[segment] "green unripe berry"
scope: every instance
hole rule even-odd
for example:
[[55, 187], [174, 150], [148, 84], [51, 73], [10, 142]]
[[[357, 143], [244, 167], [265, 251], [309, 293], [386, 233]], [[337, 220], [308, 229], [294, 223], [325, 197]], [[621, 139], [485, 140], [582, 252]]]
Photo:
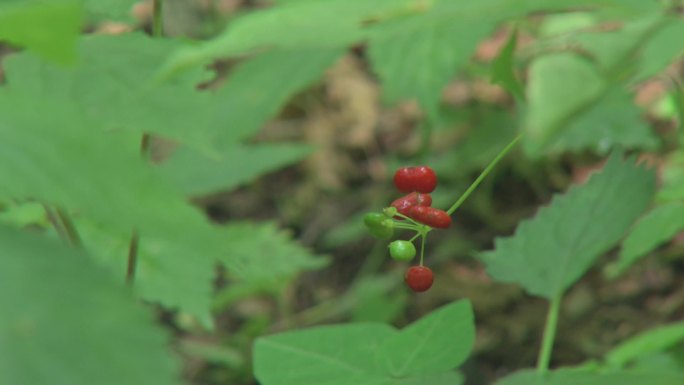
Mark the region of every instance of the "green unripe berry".
[[398, 211], [396, 207], [394, 207], [390, 206], [383, 209], [383, 211], [384, 215], [388, 218], [392, 218], [396, 215]]
[[393, 235], [393, 227], [394, 225], [392, 221], [387, 219], [383, 214], [379, 213], [369, 213], [364, 216], [364, 223], [368, 230], [371, 235], [379, 239], [390, 239]]
[[412, 242], [407, 241], [403, 240], [397, 240], [390, 243], [388, 247], [389, 247], [390, 254], [393, 259], [401, 261], [408, 261], [414, 258], [416, 254], [416, 249]]

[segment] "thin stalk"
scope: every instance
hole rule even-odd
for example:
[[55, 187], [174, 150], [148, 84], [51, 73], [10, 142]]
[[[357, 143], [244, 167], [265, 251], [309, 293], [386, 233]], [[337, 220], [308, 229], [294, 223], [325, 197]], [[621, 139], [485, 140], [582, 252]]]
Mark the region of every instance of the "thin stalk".
[[537, 364], [537, 371], [540, 375], [544, 375], [548, 371], [557, 327], [562, 296], [561, 293], [552, 299], [550, 305], [547, 315], [546, 324], [545, 323], [543, 338]]
[[425, 245], [426, 241], [427, 233], [423, 233], [421, 239], [420, 261], [419, 265], [422, 266], [423, 266], [424, 261], [424, 257]]
[[153, 0], [153, 9], [152, 32], [153, 37], [163, 37], [163, 18], [162, 14], [163, 8], [163, 0]]
[[67, 235], [68, 240], [73, 246], [77, 247], [81, 247], [82, 243], [80, 237], [74, 224], [67, 212], [60, 208], [56, 208], [56, 213], [60, 220]]
[[70, 242], [68, 234], [61, 221], [59, 217], [49, 205], [43, 203], [43, 207], [46, 214], [48, 220], [58, 234], [60, 238], [67, 242]]
[[447, 211], [448, 215], [452, 215], [455, 211], [469, 196], [479, 185], [484, 179], [492, 170], [496, 165], [515, 145], [522, 138], [523, 134], [519, 134], [494, 158], [465, 192]]
[[[138, 232], [134, 227], [129, 244], [127, 260], [126, 283], [130, 285], [134, 283], [137, 267], [139, 243], [140, 240]], [[143, 158], [147, 158], [150, 150], [150, 142], [151, 138], [149, 134], [144, 133], [141, 140], [140, 152]]]
[[131, 285], [134, 283], [137, 265], [139, 242], [139, 237], [138, 232], [134, 230], [131, 237], [129, 245], [127, 261], [126, 282], [127, 284]]

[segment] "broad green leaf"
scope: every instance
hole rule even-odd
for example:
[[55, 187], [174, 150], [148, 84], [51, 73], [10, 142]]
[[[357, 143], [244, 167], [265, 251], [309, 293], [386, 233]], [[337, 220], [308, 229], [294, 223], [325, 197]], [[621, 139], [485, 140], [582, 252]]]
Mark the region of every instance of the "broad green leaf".
[[684, 228], [684, 203], [680, 202], [672, 202], [655, 208], [638, 221], [632, 229], [627, 237], [623, 242], [619, 260], [613, 265], [609, 265], [609, 271], [611, 276], [616, 276], [620, 274], [641, 258], [657, 247], [661, 244], [671, 239]]
[[539, 30], [540, 36], [545, 37], [557, 35], [562, 35], [571, 33], [581, 29], [588, 28], [594, 25], [598, 22], [596, 15], [589, 12], [571, 12], [545, 16]]
[[85, 9], [89, 19], [97, 22], [109, 20], [118, 21], [129, 21], [132, 17], [132, 10], [134, 5], [141, 0], [83, 0]]
[[162, 76], [175, 73], [181, 69], [200, 64], [216, 58], [233, 56], [269, 48], [285, 49], [342, 48], [362, 39], [364, 35], [362, 22], [375, 18], [406, 11], [410, 12], [417, 0], [301, 0], [287, 2], [267, 9], [249, 13], [231, 23], [223, 33], [214, 39], [194, 47], [181, 49], [172, 56], [162, 72]]
[[[184, 275], [169, 277], [154, 299], [170, 307], [180, 307], [202, 320], [205, 326], [210, 325], [209, 299], [215, 259], [226, 252], [226, 243], [219, 231], [208, 223], [204, 215], [186, 201], [185, 197], [139, 156], [137, 135], [132, 142], [131, 137], [118, 133], [95, 130], [98, 123], [83, 116], [81, 106], [67, 99], [33, 99], [31, 94], [15, 93], [14, 89], [3, 87], [0, 91], [0, 179], [13, 181], [0, 185], [0, 196], [18, 199], [29, 198], [59, 207], [95, 222], [122, 239], [128, 239], [136, 228], [145, 244], [155, 248], [160, 255], [157, 265], [150, 267], [163, 276], [170, 267]], [[165, 252], [183, 254], [183, 259], [176, 263], [170, 258], [171, 267], [162, 256]], [[191, 266], [187, 274], [183, 272], [184, 265]], [[125, 260], [125, 254], [117, 256]], [[190, 286], [193, 291], [184, 291]]]
[[517, 41], [517, 30], [514, 30], [510, 35], [505, 46], [501, 50], [492, 63], [491, 72], [491, 81], [496, 84], [499, 84], [512, 94], [518, 101], [524, 101], [524, 92], [523, 85], [515, 74], [514, 67], [515, 67], [514, 58]]
[[677, 126], [680, 132], [680, 137], [684, 135], [684, 87], [678, 82], [671, 78], [672, 84], [671, 98], [674, 112], [677, 122]]
[[388, 376], [376, 365], [376, 358], [384, 340], [398, 332], [389, 325], [368, 323], [356, 323], [343, 325], [317, 327], [258, 338], [254, 346], [254, 375], [261, 385], [324, 384], [329, 385], [384, 384]]
[[682, 361], [676, 357], [676, 353], [667, 351], [669, 352], [661, 352], [641, 355], [637, 358], [629, 368], [630, 371], [639, 372], [656, 372], [663, 373], [665, 372], [677, 374], [684, 374], [684, 365], [682, 365]]
[[[207, 149], [215, 145], [209, 134], [213, 118], [212, 112], [215, 108], [210, 94], [196, 90], [197, 83], [206, 78], [206, 72], [200, 69], [189, 72], [169, 83], [152, 83], [152, 76], [164, 56], [179, 45], [171, 40], [152, 39], [142, 34], [128, 34], [117, 36], [91, 36], [82, 39], [79, 44], [80, 60], [75, 68], [58, 67], [41, 61], [31, 55], [15, 55], [6, 62], [8, 88], [28, 99], [36, 106], [46, 103], [78, 104], [78, 113], [92, 122], [94, 128], [105, 130], [122, 129], [140, 133], [147, 132], [179, 141], [198, 148]], [[222, 129], [226, 123], [216, 122]]]
[[[134, 290], [141, 298], [158, 303], [170, 309], [178, 309], [194, 317], [204, 326], [208, 328], [212, 325], [210, 310], [212, 305], [212, 282], [215, 277], [215, 263], [212, 257], [218, 258], [220, 253], [216, 252], [212, 255], [205, 252], [199, 252], [180, 242], [159, 237], [141, 236], [138, 242], [137, 261], [135, 273]], [[133, 230], [128, 233], [117, 232], [106, 226], [95, 223], [84, 218], [78, 218], [76, 224], [84, 246], [91, 256], [103, 266], [110, 270], [113, 276], [123, 282], [127, 273], [127, 258]]]
[[5, 41], [17, 46], [24, 47], [34, 51], [44, 57], [59, 63], [72, 63], [76, 57], [75, 44], [82, 25], [83, 11], [78, 0], [28, 1], [17, 0], [0, 2], [0, 41]]
[[240, 64], [230, 73], [226, 85], [217, 90], [215, 95], [216, 111], [213, 118], [217, 121], [213, 126], [212, 137], [220, 149], [231, 149], [235, 142], [242, 140], [251, 135], [269, 119], [273, 118], [293, 94], [302, 90], [319, 79], [322, 75], [344, 52], [340, 49], [307, 49], [301, 48], [288, 51], [275, 50], [258, 55]]
[[404, 34], [390, 34], [388, 38], [379, 33], [371, 39], [368, 51], [373, 69], [380, 76], [386, 101], [393, 103], [402, 100], [417, 100], [426, 113], [431, 114], [435, 111], [441, 99], [442, 91], [459, 69], [468, 61], [478, 42], [490, 32], [494, 25], [485, 21], [471, 22], [451, 22], [439, 24], [430, 24], [432, 18], [428, 14], [406, 19], [399, 20], [391, 25], [395, 28], [406, 29]]
[[588, 108], [600, 97], [606, 86], [605, 81], [596, 71], [590, 62], [570, 53], [558, 53], [543, 56], [533, 62], [529, 71], [529, 81], [527, 89], [528, 108], [524, 125], [525, 139], [525, 147], [529, 154], [537, 154], [541, 151], [559, 135], [563, 126], [567, 121]]
[[257, 131], [269, 119], [275, 116], [290, 97], [315, 81], [344, 53], [338, 49], [303, 49], [290, 51], [273, 51], [258, 55], [238, 65], [231, 73], [225, 86], [217, 90], [211, 98], [216, 110], [209, 112], [213, 119], [208, 125], [213, 144], [220, 149], [219, 154], [208, 154], [189, 148], [182, 148], [172, 155], [161, 167], [162, 172], [179, 186], [186, 194], [199, 195], [229, 189], [250, 181], [260, 175], [301, 159], [310, 152], [310, 148], [302, 145], [246, 145], [241, 142]]
[[684, 151], [680, 150], [672, 153], [667, 157], [662, 173], [662, 184], [657, 194], [657, 200], [660, 202], [667, 202], [684, 200]]
[[650, 372], [637, 372], [629, 371], [598, 373], [588, 371], [573, 369], [562, 369], [548, 372], [544, 377], [534, 370], [525, 370], [517, 372], [496, 382], [495, 385], [642, 385], [646, 384], [651, 385], [678, 385], [684, 383], [684, 375], [672, 373]]
[[224, 229], [224, 236], [229, 242], [231, 249], [227, 262], [231, 267], [230, 275], [236, 282], [256, 282], [269, 283], [279, 280], [290, 280], [299, 273], [306, 270], [318, 269], [326, 265], [328, 261], [326, 258], [316, 257], [308, 250], [293, 241], [287, 233], [280, 230], [272, 224], [232, 223]]
[[225, 230], [224, 236], [231, 247], [229, 251], [225, 256], [225, 264], [231, 267], [228, 273], [231, 282], [223, 289], [216, 294], [213, 305], [214, 309], [224, 309], [229, 306], [235, 301], [256, 294], [264, 294], [279, 295], [292, 281], [301, 272], [322, 268], [328, 263], [328, 259], [315, 256], [308, 250], [292, 241], [288, 234], [280, 230], [272, 224], [232, 223]]
[[0, 371], [3, 383], [24, 385], [125, 384], [167, 385], [180, 384], [180, 370], [169, 349], [167, 334], [154, 325], [152, 314], [141, 306], [120, 283], [114, 283], [107, 274], [93, 266], [86, 255], [67, 248], [56, 241], [51, 241], [36, 235], [0, 228], [0, 304], [3, 310], [0, 314]]
[[590, 54], [595, 61], [604, 71], [613, 72], [633, 64], [633, 60], [626, 60], [633, 56], [635, 50], [647, 41], [648, 34], [657, 29], [661, 21], [661, 17], [659, 13], [648, 13], [635, 21], [628, 23], [623, 27], [616, 31], [588, 32], [579, 34], [575, 37], [574, 42], [579, 44], [586, 52]]
[[684, 339], [684, 322], [679, 322], [649, 330], [629, 339], [610, 351], [605, 357], [606, 364], [612, 367], [620, 368], [624, 367], [633, 361], [641, 357], [655, 353], [662, 352], [681, 343]]
[[572, 187], [564, 194], [554, 198], [549, 206], [541, 208], [533, 219], [522, 221], [513, 236], [495, 239], [495, 250], [483, 253], [481, 257], [487, 265], [487, 271], [496, 280], [520, 284], [531, 294], [551, 299], [560, 295], [584, 274], [599, 256], [614, 246], [649, 204], [654, 193], [655, 179], [653, 172], [635, 164], [633, 160], [622, 161], [618, 155], [612, 155], [601, 172], [593, 175], [586, 184]]
[[660, 29], [646, 42], [641, 51], [639, 57], [640, 70], [637, 79], [642, 80], [656, 75], [684, 53], [684, 46], [681, 42], [684, 35], [684, 22], [680, 18], [676, 18], [665, 25]]
[[[633, 13], [644, 8], [643, 2], [629, 2], [614, 0], [591, 1], [587, 0], [559, 0], [552, 3], [542, 0], [513, 1], [509, 0], [482, 0], [475, 2], [458, 2], [450, 0], [377, 0], [373, 1], [359, 0], [292, 0], [279, 3], [274, 7], [247, 14], [230, 24], [224, 33], [212, 40], [196, 46], [180, 49], [172, 55], [162, 71], [160, 76], [170, 76], [184, 68], [200, 65], [216, 58], [235, 56], [267, 48], [292, 49], [318, 47], [346, 47], [365, 40], [371, 35], [380, 37], [374, 30], [377, 25], [396, 22], [395, 27], [383, 28], [383, 35], [394, 33], [405, 35], [420, 31], [407, 31], [405, 21], [414, 26], [420, 25], [429, 29], [452, 25], [467, 24], [475, 26], [479, 23], [486, 24], [498, 22], [507, 18], [523, 16], [530, 12], [560, 10], [585, 6], [622, 11]], [[415, 23], [409, 20], [413, 18], [422, 19], [425, 13], [430, 15], [421, 22]], [[414, 55], [404, 55], [404, 59]]]
[[474, 329], [472, 311], [468, 302], [460, 301], [439, 309], [401, 331], [384, 324], [368, 323], [355, 323], [343, 325], [318, 327], [258, 338], [254, 347], [254, 372], [257, 379], [263, 385], [317, 384], [336, 385], [368, 384], [399, 385], [433, 383], [439, 384], [460, 383], [459, 377], [451, 370], [464, 360], [471, 349], [474, 337]]
[[[388, 101], [394, 102], [398, 100], [415, 99], [429, 115], [433, 116], [441, 98], [442, 89], [467, 62], [478, 43], [490, 33], [499, 22], [508, 18], [523, 16], [528, 12], [544, 10], [559, 10], [575, 5], [565, 1], [560, 1], [552, 3], [537, 1], [516, 2], [504, 0], [484, 0], [476, 2], [456, 2], [448, 0], [439, 0], [424, 5], [423, 11], [400, 18], [391, 18], [369, 28], [369, 54], [373, 68], [383, 83], [383, 90]], [[496, 76], [507, 76], [506, 81], [510, 83], [511, 77], [503, 74], [505, 62], [495, 63]], [[518, 82], [515, 91], [522, 95], [522, 88]], [[512, 51], [514, 47], [509, 45], [508, 50]]]
[[250, 182], [259, 176], [303, 159], [312, 152], [312, 148], [304, 145], [243, 145], [237, 144], [219, 158], [215, 159], [188, 148], [182, 148], [160, 167], [161, 171], [181, 189], [186, 195], [200, 195], [232, 189], [242, 184]]
[[556, 133], [547, 146], [547, 152], [560, 153], [567, 151], [579, 152], [588, 149], [598, 153], [606, 153], [618, 146], [622, 148], [636, 148], [654, 150], [659, 146], [659, 140], [652, 130], [649, 124], [642, 118], [643, 112], [634, 104], [632, 95], [620, 88], [612, 88], [592, 105], [568, 119], [566, 125]]
[[466, 301], [460, 301], [438, 309], [407, 327], [399, 333], [389, 337], [382, 345], [379, 358], [381, 364], [392, 377], [402, 377], [421, 374], [437, 373], [441, 371], [447, 371], [463, 363], [468, 356], [473, 346], [475, 333], [472, 309], [470, 303]]
[[[69, 74], [20, 56], [8, 70], [9, 84], [0, 95], [9, 101], [2, 105], [12, 113], [2, 114], [0, 136], [7, 135], [2, 155], [11, 160], [0, 165], [0, 176], [13, 175], [18, 181], [7, 194], [11, 196], [30, 196], [62, 205], [93, 219], [113, 244], [108, 260], [118, 277], [124, 277], [127, 243], [135, 227], [141, 235], [139, 263], [135, 289], [145, 298], [193, 315], [206, 326], [210, 325], [211, 289], [215, 261], [219, 258], [230, 265], [225, 236], [209, 226], [201, 215], [185, 203], [181, 195], [157, 173], [139, 159], [136, 143], [121, 135], [94, 131], [91, 127], [109, 130], [119, 128], [150, 131], [201, 145], [207, 136], [203, 131], [214, 122], [225, 124], [215, 117], [216, 105], [207, 95], [196, 95], [194, 89], [199, 74], [186, 74], [189, 78], [175, 79], [178, 84], [155, 88], [149, 83], [144, 69], [155, 69], [157, 53], [164, 52], [167, 41], [159, 44], [144, 37], [135, 35], [124, 37], [94, 38], [84, 41], [84, 50], [93, 49], [84, 66]], [[102, 241], [91, 248], [101, 251]], [[134, 54], [136, 47], [148, 56]], [[38, 108], [42, 114], [33, 113]]]

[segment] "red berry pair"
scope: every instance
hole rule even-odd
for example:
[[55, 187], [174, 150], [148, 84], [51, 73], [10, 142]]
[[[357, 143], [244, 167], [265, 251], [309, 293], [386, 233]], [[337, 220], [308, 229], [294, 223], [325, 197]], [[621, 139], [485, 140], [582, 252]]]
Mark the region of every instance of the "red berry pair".
[[430, 193], [434, 190], [437, 184], [437, 178], [435, 172], [430, 167], [424, 166], [418, 166], [416, 167], [404, 167], [397, 170], [393, 179], [395, 185], [400, 192], [407, 193], [411, 192]]
[[432, 199], [429, 193], [433, 191], [437, 184], [437, 180], [436, 175], [430, 167], [424, 166], [416, 167], [404, 167], [397, 170], [394, 176], [394, 184], [400, 192], [410, 192], [406, 196], [399, 198], [392, 202], [391, 206], [396, 207], [398, 212], [421, 223], [437, 228], [448, 228], [451, 223], [451, 217], [445, 211], [431, 207]]

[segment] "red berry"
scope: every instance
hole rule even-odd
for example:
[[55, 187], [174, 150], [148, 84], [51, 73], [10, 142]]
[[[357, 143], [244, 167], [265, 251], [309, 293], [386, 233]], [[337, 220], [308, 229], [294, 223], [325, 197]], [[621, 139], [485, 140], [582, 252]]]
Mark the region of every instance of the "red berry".
[[433, 282], [433, 275], [432, 271], [428, 267], [422, 266], [411, 266], [407, 271], [405, 275], [405, 282], [413, 291], [418, 292], [423, 292], [427, 290], [432, 286]]
[[437, 184], [437, 178], [435, 172], [430, 167], [424, 166], [418, 166], [416, 167], [407, 167], [399, 168], [395, 173], [393, 180], [396, 187], [400, 192], [407, 193], [415, 191], [421, 193], [431, 193], [435, 188]]
[[[413, 192], [393, 201], [390, 206], [395, 207], [399, 213], [408, 216], [407, 212], [410, 207], [415, 206], [430, 206], [432, 202], [431, 194], [424, 194]], [[398, 219], [402, 219], [404, 218], [395, 217]]]
[[448, 213], [442, 210], [430, 207], [422, 206], [412, 206], [407, 209], [407, 213], [405, 215], [419, 222], [435, 228], [448, 228], [451, 224], [452, 220]]

